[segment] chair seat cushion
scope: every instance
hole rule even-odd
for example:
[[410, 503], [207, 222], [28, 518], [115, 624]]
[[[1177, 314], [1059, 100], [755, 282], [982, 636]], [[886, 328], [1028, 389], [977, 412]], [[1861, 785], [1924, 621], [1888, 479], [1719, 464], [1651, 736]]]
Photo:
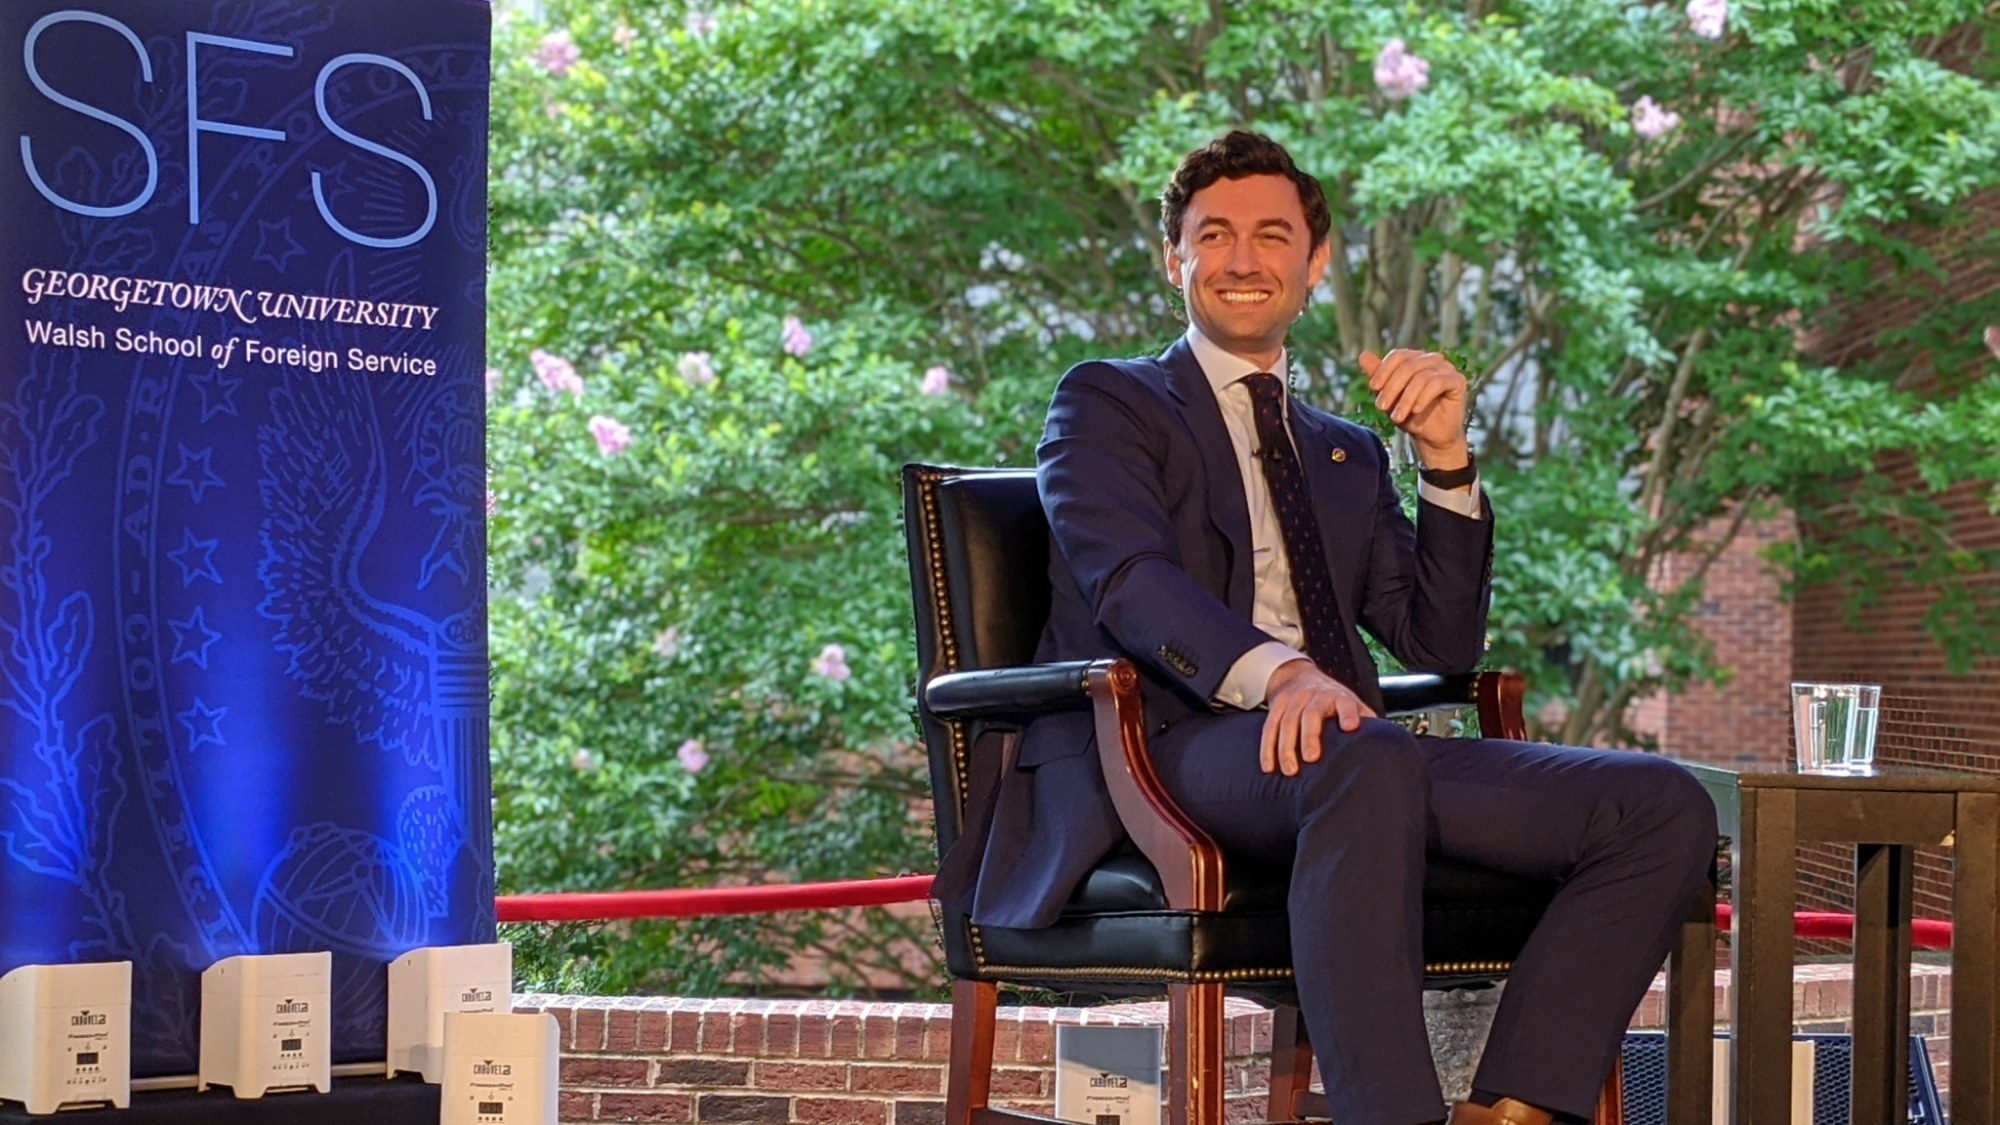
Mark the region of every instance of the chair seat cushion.
[[[1213, 913], [1168, 911], [1158, 876], [1142, 855], [1122, 854], [1106, 860], [1083, 881], [1054, 926], [1031, 930], [973, 926], [970, 936], [974, 964], [951, 966], [956, 975], [1059, 987], [1063, 981], [1123, 977], [1134, 981], [1217, 980], [1247, 983], [1278, 981], [1290, 978], [1289, 922], [1285, 907], [1290, 870], [1232, 856], [1225, 869], [1224, 911]], [[1488, 977], [1504, 975], [1556, 891], [1556, 883], [1509, 876], [1457, 861], [1434, 857], [1428, 860], [1424, 901], [1426, 966], [1433, 977]]]
[[[1065, 916], [1141, 911], [1160, 912], [1167, 909], [1163, 886], [1152, 863], [1134, 851], [1110, 856], [1087, 875], [1062, 909]], [[1289, 870], [1253, 860], [1230, 856], [1224, 866], [1224, 911], [1250, 913], [1285, 910]]]

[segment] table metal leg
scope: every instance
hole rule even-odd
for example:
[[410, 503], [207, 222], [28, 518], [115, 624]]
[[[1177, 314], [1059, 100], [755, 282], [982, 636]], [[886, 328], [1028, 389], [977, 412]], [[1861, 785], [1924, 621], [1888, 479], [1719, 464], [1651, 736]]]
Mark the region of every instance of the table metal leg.
[[1854, 945], [1851, 1110], [1855, 1125], [1908, 1119], [1911, 926], [1915, 855], [1909, 846], [1861, 843], [1856, 846], [1856, 923]]
[[1796, 894], [1797, 801], [1792, 790], [1747, 788], [1742, 791], [1740, 825], [1732, 844], [1734, 931], [1731, 949], [1734, 991], [1731, 1050], [1734, 1089], [1731, 1101], [1731, 1125], [1786, 1125], [1790, 1124], [1792, 996], [1794, 951], [1792, 915]]
[[1989, 793], [1960, 793], [1957, 798], [1954, 865], [1955, 882], [1951, 1024], [1951, 1117], [1954, 1122], [1993, 1122], [2000, 1112], [2000, 1002], [1996, 1002], [1996, 985], [2000, 978], [2000, 882], [2000, 795]]

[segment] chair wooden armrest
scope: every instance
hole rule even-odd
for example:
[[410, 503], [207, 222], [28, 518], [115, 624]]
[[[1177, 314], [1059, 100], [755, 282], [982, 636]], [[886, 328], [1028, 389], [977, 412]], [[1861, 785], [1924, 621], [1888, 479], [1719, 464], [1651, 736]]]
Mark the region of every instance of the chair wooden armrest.
[[[1160, 874], [1169, 910], [1219, 911], [1222, 907], [1224, 862], [1220, 847], [1175, 804], [1155, 772], [1149, 750], [1138, 670], [1129, 660], [1060, 663], [960, 672], [937, 677], [924, 686], [924, 706], [937, 717], [950, 720], [1013, 717], [1090, 705], [1094, 711], [1099, 759], [1106, 785], [1126, 833]], [[1483, 731], [1491, 736], [1524, 739], [1522, 676], [1508, 671], [1454, 675], [1410, 674], [1382, 678], [1385, 711], [1392, 716], [1471, 704], [1477, 705]]]
[[1523, 675], [1513, 671], [1492, 671], [1475, 674], [1474, 699], [1480, 720], [1482, 737], [1526, 741], [1528, 736], [1523, 710], [1526, 683]]
[[1108, 791], [1127, 834], [1157, 870], [1169, 910], [1221, 911], [1223, 899], [1223, 854], [1220, 847], [1174, 803], [1156, 773], [1149, 752], [1137, 669], [1131, 662], [1122, 659], [1093, 662], [1086, 677], [1093, 704], [1099, 759]]
[[[1220, 911], [1223, 905], [1224, 858], [1221, 848], [1175, 804], [1158, 777], [1151, 760], [1136, 666], [1123, 659], [1091, 662], [1084, 677], [1094, 710], [1098, 754], [1107, 788], [1126, 833], [1159, 873], [1169, 910]], [[1483, 735], [1521, 740], [1527, 735], [1521, 709], [1525, 682], [1517, 672], [1486, 672], [1451, 676], [1419, 674], [1383, 678], [1385, 711], [1394, 716], [1469, 704], [1477, 705]]]

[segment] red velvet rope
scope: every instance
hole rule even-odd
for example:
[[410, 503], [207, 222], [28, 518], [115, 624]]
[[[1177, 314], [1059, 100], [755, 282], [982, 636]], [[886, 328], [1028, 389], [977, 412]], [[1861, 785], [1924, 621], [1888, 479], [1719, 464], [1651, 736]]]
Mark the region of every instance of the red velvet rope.
[[[927, 900], [933, 876], [915, 875], [892, 878], [819, 883], [592, 893], [561, 893], [503, 896], [496, 898], [496, 920], [511, 923], [540, 923], [738, 915], [875, 906]], [[1799, 912], [1794, 915], [1795, 937], [1818, 939], [1852, 939], [1855, 921], [1851, 913]], [[1942, 950], [1952, 947], [1951, 922], [1919, 919], [1912, 922], [1912, 943], [1915, 948]], [[1719, 903], [1716, 914], [1718, 929], [1726, 931], [1732, 926], [1731, 906]]]
[[[1796, 912], [1794, 916], [1794, 934], [1798, 938], [1847, 940], [1853, 938], [1855, 918], [1852, 914], [1824, 912]], [[1937, 920], [1917, 919], [1912, 922], [1912, 947], [1921, 949], [1942, 950], [1951, 948], [1953, 931], [1952, 922]], [[1732, 926], [1732, 910], [1728, 904], [1718, 904], [1717, 909], [1717, 924], [1719, 929], [1726, 930]]]
[[819, 883], [595, 893], [561, 893], [503, 896], [496, 898], [496, 915], [499, 922], [559, 922], [754, 914], [886, 905], [927, 900], [933, 877], [927, 874], [892, 878]]

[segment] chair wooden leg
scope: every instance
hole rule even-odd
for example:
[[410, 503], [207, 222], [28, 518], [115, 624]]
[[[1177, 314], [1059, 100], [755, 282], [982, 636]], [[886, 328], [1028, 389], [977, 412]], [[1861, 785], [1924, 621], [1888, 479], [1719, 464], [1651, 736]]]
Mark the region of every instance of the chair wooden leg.
[[1173, 984], [1169, 986], [1169, 1052], [1171, 1075], [1169, 1098], [1169, 1125], [1224, 1125], [1224, 985], [1218, 983], [1199, 984]]
[[1300, 1010], [1292, 1006], [1279, 1006], [1274, 1011], [1267, 1121], [1273, 1123], [1301, 1121], [1300, 1096], [1309, 1091], [1313, 1059], [1309, 1039]]
[[1596, 1109], [1593, 1115], [1593, 1125], [1625, 1125], [1623, 1089], [1622, 1051], [1614, 1060], [1613, 1067], [1599, 1095]]
[[997, 985], [987, 982], [954, 980], [952, 988], [953, 1009], [948, 1070], [945, 1125], [972, 1125], [975, 1114], [988, 1108], [997, 1005]]

